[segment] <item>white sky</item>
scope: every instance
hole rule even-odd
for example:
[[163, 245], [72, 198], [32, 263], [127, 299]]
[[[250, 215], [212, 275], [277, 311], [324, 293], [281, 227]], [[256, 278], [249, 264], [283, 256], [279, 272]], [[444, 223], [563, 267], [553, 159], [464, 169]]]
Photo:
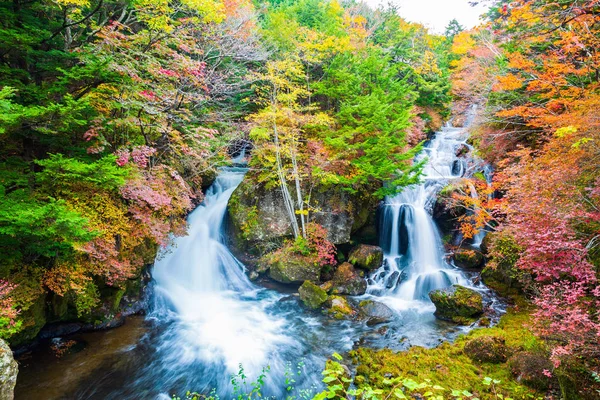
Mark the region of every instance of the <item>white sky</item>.
[[471, 7], [468, 0], [365, 0], [368, 4], [375, 8], [381, 4], [387, 4], [390, 2], [399, 6], [399, 15], [410, 21], [415, 22], [422, 23], [436, 33], [443, 33], [449, 21], [456, 17], [460, 24], [467, 28], [471, 28], [479, 24], [479, 15], [487, 11], [487, 7], [483, 6]]

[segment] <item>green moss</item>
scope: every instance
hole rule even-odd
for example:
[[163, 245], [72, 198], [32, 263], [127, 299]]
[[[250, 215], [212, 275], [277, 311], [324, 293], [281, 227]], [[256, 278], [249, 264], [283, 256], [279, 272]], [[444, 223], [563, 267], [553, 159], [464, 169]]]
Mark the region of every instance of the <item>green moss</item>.
[[462, 324], [467, 324], [475, 320], [475, 318], [482, 314], [483, 310], [483, 303], [481, 295], [477, 292], [471, 289], [459, 285], [455, 285], [450, 288], [432, 291], [429, 295], [436, 308], [435, 314], [438, 318], [451, 321]]
[[445, 343], [436, 348], [430, 349], [419, 347], [413, 347], [407, 351], [397, 353], [388, 349], [380, 350], [360, 348], [349, 353], [357, 368], [354, 382], [358, 386], [368, 384], [375, 387], [385, 387], [384, 380], [392, 376], [399, 376], [413, 379], [418, 382], [429, 380], [434, 384], [453, 389], [468, 390], [483, 399], [487, 399], [488, 387], [483, 384], [483, 378], [488, 377], [502, 381], [501, 386], [503, 391], [514, 399], [525, 399], [540, 396], [539, 392], [516, 381], [507, 363], [494, 364], [476, 361], [465, 355], [464, 348], [467, 343], [477, 338], [492, 336], [501, 339], [505, 343], [507, 355], [527, 349], [538, 352], [545, 351], [545, 344], [539, 340], [526, 328], [530, 313], [525, 309], [520, 311], [510, 310], [495, 327], [477, 329], [464, 336], [459, 337], [454, 343]]
[[320, 308], [321, 305], [326, 302], [328, 297], [327, 292], [318, 286], [309, 281], [305, 281], [299, 289], [300, 298], [305, 305], [311, 309], [315, 309]]
[[327, 301], [329, 306], [328, 313], [330, 315], [336, 319], [344, 319], [353, 316], [355, 313], [351, 306], [349, 304], [345, 297], [333, 295], [329, 297]]

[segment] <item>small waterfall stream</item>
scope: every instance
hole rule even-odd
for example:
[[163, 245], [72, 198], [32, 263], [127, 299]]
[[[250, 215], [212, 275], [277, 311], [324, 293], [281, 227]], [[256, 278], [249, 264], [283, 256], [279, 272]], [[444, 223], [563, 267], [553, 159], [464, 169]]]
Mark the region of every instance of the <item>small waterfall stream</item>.
[[[381, 208], [380, 227], [380, 244], [384, 251], [384, 262], [381, 268], [370, 275], [368, 282], [367, 297], [378, 298], [389, 306], [399, 311], [410, 311], [418, 313], [428, 313], [435, 310], [428, 295], [432, 290], [448, 287], [454, 284], [474, 286], [464, 273], [447, 262], [440, 234], [431, 216], [431, 211], [440, 190], [452, 180], [463, 178], [469, 172], [467, 162], [456, 153], [463, 146], [471, 147], [466, 143], [468, 136], [468, 128], [455, 128], [449, 123], [428, 142], [421, 153], [416, 157], [416, 161], [426, 160], [423, 170], [422, 183], [405, 188], [395, 196], [386, 198]], [[469, 114], [466, 123], [467, 127], [471, 124], [476, 111], [474, 107]], [[480, 231], [473, 241], [480, 243], [486, 232]]]

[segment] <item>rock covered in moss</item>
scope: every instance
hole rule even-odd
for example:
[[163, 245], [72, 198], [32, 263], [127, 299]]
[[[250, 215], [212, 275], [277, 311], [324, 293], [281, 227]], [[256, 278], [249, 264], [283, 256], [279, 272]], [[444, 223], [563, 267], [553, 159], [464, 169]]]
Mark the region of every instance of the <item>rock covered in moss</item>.
[[261, 264], [265, 266], [269, 271], [269, 277], [274, 280], [283, 283], [301, 283], [305, 281], [318, 282], [320, 278], [321, 267], [315, 263], [302, 256], [289, 254], [285, 257], [269, 255], [261, 259]]
[[308, 307], [312, 309], [316, 309], [320, 308], [322, 304], [326, 302], [328, 297], [327, 292], [318, 286], [309, 281], [305, 281], [298, 290], [301, 299], [304, 304]]
[[355, 310], [351, 307], [346, 298], [341, 296], [333, 295], [328, 298], [327, 302], [328, 310], [328, 314], [337, 319], [341, 319], [350, 318], [355, 315]]
[[387, 322], [392, 319], [394, 314], [392, 310], [387, 306], [383, 303], [371, 300], [364, 300], [359, 303], [359, 311], [361, 315], [367, 319], [367, 326], [373, 326]]
[[335, 294], [342, 294], [355, 296], [364, 294], [366, 292], [367, 282], [354, 267], [352, 264], [346, 262], [338, 266], [333, 276], [332, 283], [332, 292]]
[[14, 360], [12, 351], [8, 345], [4, 340], [0, 339], [0, 399], [5, 400], [12, 400], [14, 397], [14, 388], [16, 383], [18, 371], [18, 363]]
[[496, 364], [505, 362], [507, 359], [507, 347], [503, 338], [495, 336], [481, 336], [470, 340], [465, 344], [464, 349], [465, 354], [474, 361], [492, 363]]
[[511, 357], [508, 362], [512, 373], [516, 380], [532, 388], [540, 390], [547, 390], [550, 386], [553, 380], [549, 373], [553, 368], [551, 361], [543, 355], [530, 352], [519, 352]]
[[[287, 210], [280, 190], [279, 185], [270, 185], [260, 182], [256, 174], [249, 172], [241, 183], [234, 191], [228, 203], [228, 225], [233, 241], [234, 249], [249, 251], [256, 249], [263, 249], [274, 241], [291, 237], [293, 233]], [[331, 186], [316, 186], [311, 192], [311, 204], [323, 212], [313, 214], [313, 221], [326, 229], [328, 240], [335, 244], [349, 243], [352, 233], [357, 231], [367, 223], [370, 210], [374, 208], [374, 197], [355, 195], [350, 194], [339, 187]], [[295, 198], [295, 189], [290, 186], [290, 191]]]
[[480, 245], [480, 250], [484, 255], [488, 255], [489, 253], [490, 247], [494, 237], [494, 233], [492, 232], [488, 232], [483, 238]]
[[459, 249], [455, 251], [453, 256], [455, 264], [459, 267], [469, 269], [478, 269], [483, 267], [485, 260], [483, 254], [475, 250]]
[[377, 246], [361, 244], [351, 250], [349, 257], [349, 262], [356, 266], [364, 269], [370, 271], [377, 269], [382, 265], [383, 261], [383, 251], [381, 247]]
[[452, 287], [433, 291], [429, 293], [429, 297], [436, 307], [435, 316], [440, 319], [462, 324], [467, 324], [473, 322], [477, 317], [483, 313], [483, 302], [482, 297], [477, 291], [458, 285], [453, 285]]

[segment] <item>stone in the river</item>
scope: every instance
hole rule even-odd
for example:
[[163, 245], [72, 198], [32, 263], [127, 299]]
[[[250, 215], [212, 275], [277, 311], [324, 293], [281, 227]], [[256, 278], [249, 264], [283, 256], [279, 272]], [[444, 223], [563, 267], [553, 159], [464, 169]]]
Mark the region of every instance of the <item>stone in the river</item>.
[[333, 294], [340, 294], [351, 295], [355, 296], [364, 294], [366, 292], [367, 284], [366, 280], [362, 277], [352, 264], [346, 262], [338, 266], [333, 276]]
[[466, 355], [473, 360], [480, 362], [492, 363], [496, 364], [506, 362], [508, 349], [505, 343], [505, 339], [497, 336], [481, 336], [470, 340], [466, 343], [463, 350]]
[[308, 307], [312, 309], [316, 309], [321, 307], [321, 305], [327, 301], [328, 296], [325, 290], [322, 289], [318, 286], [309, 281], [305, 281], [298, 290], [301, 299], [304, 304]]
[[364, 300], [359, 303], [359, 311], [361, 315], [367, 319], [367, 325], [372, 326], [387, 322], [394, 316], [393, 311], [389, 307], [382, 303], [376, 301], [370, 300]]
[[429, 297], [436, 307], [435, 316], [442, 320], [450, 321], [461, 324], [468, 324], [472, 322], [483, 313], [483, 302], [482, 297], [477, 291], [458, 285], [453, 285], [452, 287], [433, 291], [429, 293]]
[[251, 271], [249, 274], [249, 278], [252, 282], [253, 281], [257, 280], [260, 276], [260, 274], [256, 271]]
[[484, 257], [481, 252], [475, 250], [461, 249], [457, 249], [453, 256], [455, 264], [459, 267], [469, 269], [478, 269], [484, 267]]
[[382, 266], [383, 262], [383, 251], [381, 247], [377, 246], [361, 244], [351, 250], [349, 257], [349, 262], [358, 267], [371, 271], [377, 269]]
[[328, 309], [328, 313], [333, 317], [337, 319], [351, 318], [355, 315], [355, 311], [353, 309], [350, 305], [345, 297], [333, 295], [329, 297], [327, 301]]
[[10, 400], [14, 399], [14, 388], [16, 384], [18, 369], [18, 363], [14, 360], [12, 351], [4, 340], [0, 339], [0, 400]]
[[260, 261], [269, 263], [269, 276], [276, 281], [283, 283], [301, 283], [307, 280], [313, 282], [318, 282], [320, 278], [320, 273], [321, 267], [313, 262], [310, 262], [302, 257], [288, 257], [285, 259], [279, 259], [274, 257], [268, 260]]
[[400, 272], [398, 271], [394, 271], [386, 280], [386, 288], [390, 289], [396, 286], [406, 280], [408, 276], [406, 272], [404, 271]]

